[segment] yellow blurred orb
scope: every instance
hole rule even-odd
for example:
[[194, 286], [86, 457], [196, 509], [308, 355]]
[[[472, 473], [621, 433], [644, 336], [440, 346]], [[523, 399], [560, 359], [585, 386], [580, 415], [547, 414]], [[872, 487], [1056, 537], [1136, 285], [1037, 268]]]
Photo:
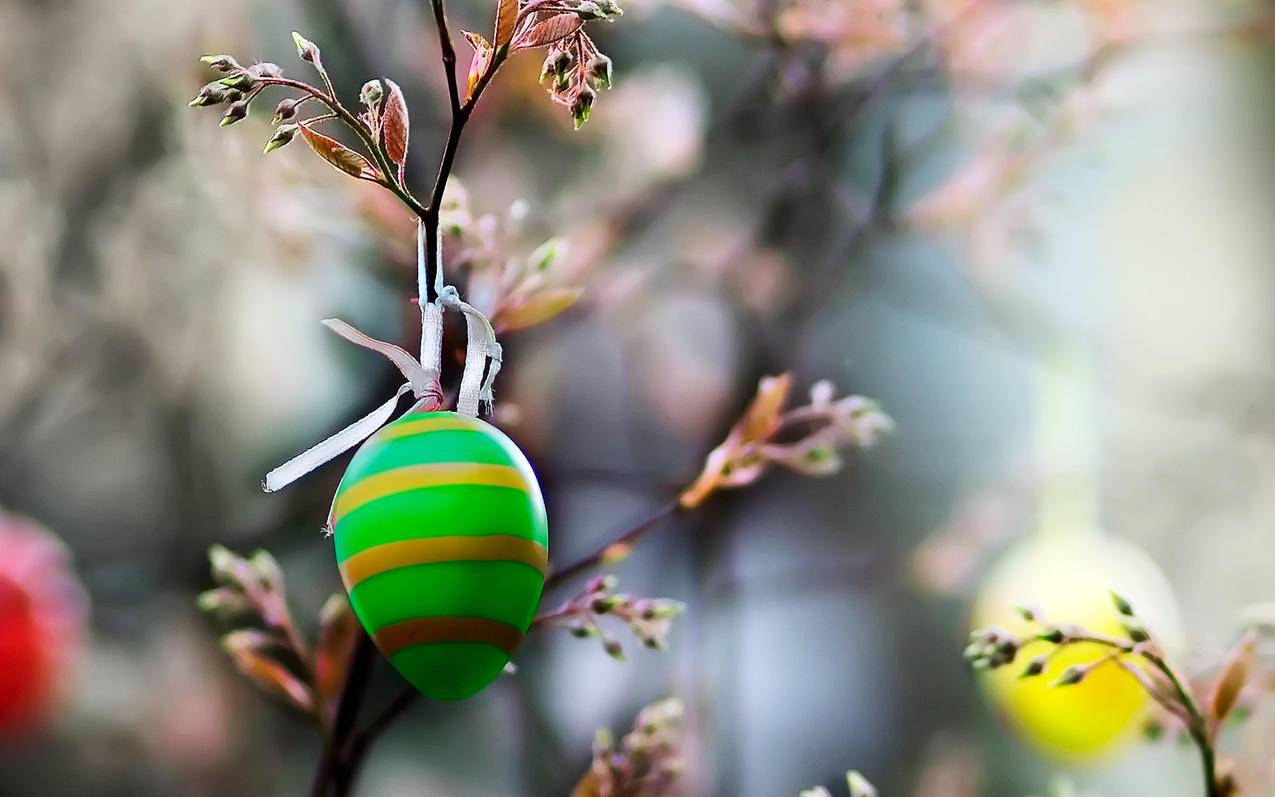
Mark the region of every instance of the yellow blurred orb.
[[[1025, 621], [1014, 609], [1020, 605], [1038, 611], [1046, 623], [1081, 626], [1103, 634], [1126, 637], [1110, 595], [1113, 590], [1130, 601], [1139, 619], [1161, 645], [1172, 651], [1180, 639], [1180, 620], [1170, 585], [1149, 556], [1126, 542], [1086, 531], [1068, 535], [1044, 534], [1023, 541], [997, 562], [980, 588], [972, 610], [972, 629], [1000, 626], [1025, 639], [1039, 631], [1039, 626]], [[1094, 669], [1077, 685], [1062, 687], [1050, 686], [1068, 666], [1092, 662], [1112, 652], [1108, 648], [1090, 643], [1070, 644], [1051, 657], [1042, 675], [1026, 679], [1019, 677], [1030, 659], [1054, 649], [1050, 643], [1035, 641], [1025, 644], [1014, 663], [980, 675], [990, 700], [1019, 734], [1047, 756], [1074, 761], [1092, 759], [1116, 749], [1142, 723], [1151, 700], [1129, 673], [1113, 663]]]

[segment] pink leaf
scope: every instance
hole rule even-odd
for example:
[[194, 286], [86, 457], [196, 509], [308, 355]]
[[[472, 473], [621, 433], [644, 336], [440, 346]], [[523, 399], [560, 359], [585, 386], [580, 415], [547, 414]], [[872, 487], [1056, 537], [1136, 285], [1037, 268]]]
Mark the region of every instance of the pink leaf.
[[562, 13], [536, 23], [523, 31], [512, 41], [512, 49], [516, 50], [529, 49], [549, 45], [557, 42], [572, 35], [581, 29], [584, 23], [575, 13]]
[[468, 77], [466, 100], [472, 99], [478, 84], [487, 70], [493, 55], [493, 49], [490, 43], [480, 34], [463, 31], [462, 32], [473, 50]]
[[342, 172], [360, 179], [375, 181], [380, 179], [379, 173], [365, 157], [335, 140], [312, 129], [309, 125], [302, 123], [299, 128], [310, 147], [327, 162]]
[[399, 166], [401, 175], [406, 160], [409, 142], [410, 126], [408, 111], [403, 92], [395, 82], [387, 79], [385, 81], [388, 91], [380, 122], [380, 126], [383, 133], [386, 151], [392, 161]]
[[519, 0], [498, 0], [498, 6], [495, 25], [494, 44], [496, 48], [509, 44], [513, 36], [519, 8]]

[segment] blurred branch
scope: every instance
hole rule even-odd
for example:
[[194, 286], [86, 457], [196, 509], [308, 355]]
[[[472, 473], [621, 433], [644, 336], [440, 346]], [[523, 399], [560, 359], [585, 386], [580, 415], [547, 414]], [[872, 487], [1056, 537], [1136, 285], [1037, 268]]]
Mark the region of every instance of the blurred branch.
[[663, 521], [683, 511], [676, 498], [662, 506], [649, 516], [615, 537], [609, 542], [599, 547], [592, 553], [566, 565], [552, 570], [545, 582], [545, 590], [550, 589], [602, 564], [624, 558], [631, 551], [632, 547]]
[[326, 797], [331, 792], [337, 797], [348, 794], [354, 772], [342, 754], [353, 730], [366, 688], [375, 649], [368, 634], [360, 629], [341, 696], [332, 730], [326, 738], [310, 791], [310, 797]]

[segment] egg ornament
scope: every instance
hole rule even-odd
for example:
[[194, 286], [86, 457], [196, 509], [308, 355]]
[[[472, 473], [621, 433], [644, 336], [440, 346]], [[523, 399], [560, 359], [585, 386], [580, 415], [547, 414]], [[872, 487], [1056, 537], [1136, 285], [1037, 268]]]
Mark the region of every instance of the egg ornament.
[[355, 614], [382, 653], [404, 677], [426, 696], [440, 700], [462, 700], [480, 691], [501, 674], [533, 620], [548, 569], [547, 519], [540, 488], [526, 457], [503, 432], [476, 417], [448, 411], [410, 412], [371, 434], [354, 456], [337, 489], [330, 519], [337, 563]]

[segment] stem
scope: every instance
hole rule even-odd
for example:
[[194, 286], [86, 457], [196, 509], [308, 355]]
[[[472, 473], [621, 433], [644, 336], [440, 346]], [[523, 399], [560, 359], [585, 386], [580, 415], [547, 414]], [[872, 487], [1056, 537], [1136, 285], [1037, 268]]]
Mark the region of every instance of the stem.
[[446, 78], [453, 115], [459, 110], [461, 106], [455, 68], [457, 60], [454, 46], [451, 37], [446, 15], [445, 0], [430, 0], [433, 11], [440, 42], [441, 56]]
[[463, 131], [481, 95], [507, 56], [508, 48], [499, 48], [469, 97], [461, 104], [455, 71], [456, 55], [446, 24], [445, 0], [430, 0], [439, 29], [440, 44], [452, 108], [452, 120], [428, 204], [419, 214], [425, 229], [426, 249], [426, 263], [425, 296], [420, 297], [423, 302], [436, 300], [435, 279], [441, 256], [439, 249], [439, 216], [446, 187], [452, 171]]
[[352, 783], [373, 743], [408, 709], [417, 701], [421, 694], [412, 686], [408, 685], [399, 692], [390, 704], [361, 731], [352, 736], [341, 759], [342, 768], [348, 785]]
[[653, 514], [601, 547], [591, 554], [563, 567], [552, 570], [545, 583], [546, 590], [556, 586], [602, 563], [609, 552], [617, 545], [633, 545], [662, 521], [682, 511], [680, 504], [674, 499], [660, 508]]
[[330, 784], [334, 786], [337, 797], [346, 793], [350, 784], [348, 777], [344, 775], [341, 753], [347, 738], [352, 732], [363, 697], [365, 693], [374, 652], [374, 647], [370, 637], [361, 631], [351, 655], [351, 661], [345, 683], [342, 689], [332, 730], [326, 739], [310, 790], [310, 797], [328, 797]]
[[[1143, 645], [1132, 646], [1121, 640], [1089, 632], [1067, 634], [1067, 642], [1089, 642], [1118, 649], [1116, 655], [1127, 654], [1136, 655], [1147, 661], [1169, 682], [1182, 712], [1171, 712], [1185, 721], [1187, 731], [1199, 751], [1206, 788], [1206, 797], [1224, 797], [1216, 776], [1216, 751], [1209, 733], [1209, 723], [1184, 679], [1161, 654]], [[1156, 692], [1148, 689], [1152, 697], [1160, 702]]]
[[1182, 704], [1192, 719], [1188, 726], [1188, 731], [1199, 750], [1206, 789], [1206, 797], [1223, 797], [1216, 775], [1216, 752], [1210, 736], [1208, 722], [1185, 681], [1168, 662], [1155, 652], [1144, 649], [1141, 655], [1160, 671], [1173, 687]]

